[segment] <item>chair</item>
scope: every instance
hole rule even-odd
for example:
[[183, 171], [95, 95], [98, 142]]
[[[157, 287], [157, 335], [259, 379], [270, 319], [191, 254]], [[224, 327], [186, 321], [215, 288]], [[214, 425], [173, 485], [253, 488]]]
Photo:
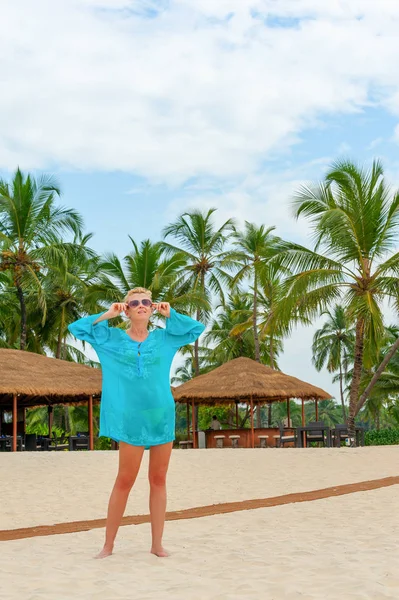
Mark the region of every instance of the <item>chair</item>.
[[216, 441], [216, 448], [223, 448], [223, 442], [225, 438], [225, 435], [217, 435], [213, 437]]
[[294, 429], [294, 434], [286, 435], [285, 434], [284, 424], [280, 423], [279, 425], [280, 433], [279, 435], [275, 435], [272, 437], [276, 440], [275, 441], [277, 447], [284, 447], [285, 442], [286, 443], [295, 443], [296, 441], [296, 433]]
[[183, 440], [179, 442], [179, 446], [182, 450], [183, 449], [193, 448], [193, 441], [191, 440]]
[[240, 435], [229, 435], [229, 439], [231, 439], [232, 444], [232, 448], [238, 448], [238, 440], [240, 439]]
[[73, 436], [69, 438], [69, 450], [72, 451], [85, 450], [89, 450], [89, 438], [85, 436], [81, 435], [77, 436]]
[[267, 448], [267, 439], [270, 437], [267, 435], [259, 435], [258, 437], [260, 445], [260, 448]]
[[307, 438], [307, 446], [312, 442], [323, 442], [323, 448], [326, 444], [325, 436], [324, 432], [320, 429], [317, 428], [326, 426], [323, 421], [310, 422], [307, 427], [311, 429], [311, 432], [307, 431], [306, 440]]
[[69, 444], [67, 438], [62, 436], [58, 438], [57, 437], [55, 433], [54, 433], [49, 444], [47, 446], [47, 450], [52, 451], [54, 450], [57, 451], [65, 450], [69, 448]]
[[[346, 440], [349, 436], [349, 432], [346, 424], [336, 424], [334, 428], [331, 432], [333, 437], [333, 442], [336, 447], [341, 447], [341, 440]], [[358, 445], [364, 445], [364, 429], [356, 426], [355, 431], [356, 436], [358, 439]]]

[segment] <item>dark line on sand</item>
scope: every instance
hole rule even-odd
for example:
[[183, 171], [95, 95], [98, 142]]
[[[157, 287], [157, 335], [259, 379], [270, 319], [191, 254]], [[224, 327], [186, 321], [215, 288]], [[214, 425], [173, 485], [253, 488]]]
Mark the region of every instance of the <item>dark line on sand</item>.
[[[399, 484], [399, 475], [380, 479], [331, 487], [312, 491], [293, 493], [275, 497], [209, 505], [170, 512], [166, 513], [166, 520], [170, 521], [203, 517], [261, 508], [279, 506], [294, 503], [306, 502], [372, 490]], [[46, 536], [80, 532], [105, 527], [106, 519], [97, 519], [62, 523], [51, 525], [46, 525], [6, 530], [0, 530], [0, 541], [7, 541], [40, 536]], [[135, 515], [122, 518], [122, 525], [137, 525], [150, 522], [150, 515]]]

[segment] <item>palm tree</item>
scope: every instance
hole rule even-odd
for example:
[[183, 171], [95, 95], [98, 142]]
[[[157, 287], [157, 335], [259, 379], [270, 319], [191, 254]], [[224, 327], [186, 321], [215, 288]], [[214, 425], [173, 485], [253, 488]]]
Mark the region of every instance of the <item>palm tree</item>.
[[58, 265], [61, 269], [64, 262], [65, 249], [60, 236], [65, 233], [79, 234], [83, 221], [77, 212], [55, 205], [55, 198], [60, 195], [59, 186], [51, 176], [42, 176], [38, 180], [30, 175], [26, 176], [18, 169], [10, 183], [0, 179], [0, 272], [10, 272], [12, 276], [12, 284], [18, 298], [20, 309], [20, 349], [25, 349], [27, 334], [26, 296], [33, 292], [36, 294], [38, 304], [45, 320], [47, 306], [42, 287], [40, 275], [47, 272], [49, 265]]
[[397, 327], [392, 326], [386, 328], [386, 336], [382, 341], [380, 350], [374, 364], [371, 369], [364, 373], [361, 384], [361, 390], [364, 390], [360, 396], [359, 405], [364, 395], [368, 395], [364, 404], [364, 412], [366, 416], [370, 415], [375, 419], [377, 429], [379, 429], [381, 413], [386, 406], [387, 411], [395, 411], [396, 400], [399, 398], [399, 354], [396, 352], [392, 354], [392, 347], [396, 346], [399, 339], [399, 331]]
[[58, 358], [69, 360], [73, 357], [81, 363], [81, 357], [74, 347], [68, 346], [66, 341], [69, 336], [67, 325], [89, 312], [101, 311], [104, 307], [90, 296], [91, 287], [98, 280], [99, 258], [87, 245], [93, 235], [87, 233], [84, 237], [76, 236], [68, 250], [66, 258], [66, 269], [51, 268], [43, 280], [43, 287], [48, 298], [48, 312], [46, 321], [41, 330], [41, 334], [49, 350]]
[[[175, 373], [171, 380], [172, 385], [185, 383], [190, 380], [195, 376], [195, 363], [194, 348], [192, 345], [188, 345], [181, 348], [180, 351], [181, 356], [184, 357], [184, 362], [176, 368]], [[199, 350], [201, 367], [200, 374], [206, 373], [214, 367], [206, 365], [207, 360], [204, 360], [203, 356], [208, 356], [209, 352], [207, 347], [200, 347]]]
[[139, 244], [130, 237], [133, 247], [132, 251], [124, 257], [122, 261], [113, 253], [106, 254], [99, 265], [100, 276], [97, 283], [90, 288], [88, 298], [93, 301], [111, 302], [123, 299], [130, 288], [143, 287], [150, 289], [155, 302], [164, 301], [173, 302], [173, 305], [184, 311], [188, 311], [193, 304], [204, 306], [201, 296], [182, 282], [179, 276], [186, 263], [186, 259], [183, 253], [175, 253], [171, 256], [165, 256], [163, 244], [159, 242], [153, 243], [149, 240], [144, 240]]
[[[230, 218], [217, 229], [213, 221], [213, 215], [216, 209], [210, 209], [205, 213], [196, 210], [189, 213], [184, 213], [173, 223], [164, 228], [163, 233], [165, 239], [171, 237], [175, 239], [178, 246], [163, 241], [163, 247], [166, 251], [168, 256], [172, 257], [183, 254], [186, 260], [186, 264], [180, 271], [181, 278], [180, 283], [186, 286], [204, 298], [203, 306], [196, 306], [196, 320], [206, 319], [210, 311], [211, 293], [216, 294], [224, 303], [223, 283], [230, 280], [229, 275], [222, 269], [226, 255], [224, 248], [228, 237], [234, 230], [234, 221]], [[197, 340], [194, 345], [195, 353], [195, 374], [198, 375], [200, 371], [199, 358], [199, 341]]]
[[325, 311], [334, 303], [341, 302], [346, 308], [349, 318], [355, 321], [355, 338], [353, 375], [350, 386], [348, 426], [351, 438], [354, 439], [354, 419], [359, 410], [359, 389], [362, 372], [365, 349], [371, 354], [377, 347], [384, 333], [382, 306], [383, 300], [398, 302], [399, 252], [392, 253], [398, 231], [399, 209], [399, 193], [391, 194], [384, 178], [383, 168], [379, 161], [374, 161], [371, 170], [367, 171], [350, 162], [344, 161], [334, 164], [320, 185], [300, 188], [295, 203], [295, 215], [308, 217], [311, 221], [316, 243], [314, 251], [293, 243], [282, 243], [277, 262], [292, 270], [296, 274], [287, 279], [285, 310], [292, 311], [294, 307], [310, 319], [317, 317], [321, 311]]
[[[249, 279], [252, 284], [253, 303], [252, 306], [252, 326], [255, 349], [255, 360], [260, 363], [260, 349], [258, 325], [258, 309], [259, 287], [261, 281], [263, 281], [265, 290], [268, 283], [267, 260], [272, 257], [278, 244], [280, 239], [272, 234], [276, 227], [265, 228], [264, 224], [258, 227], [256, 224], [245, 222], [245, 232], [239, 231], [234, 232], [234, 245], [236, 249], [227, 257], [226, 262], [229, 265], [237, 265], [238, 271], [234, 277], [232, 284], [236, 285], [244, 280]], [[271, 357], [272, 361], [271, 366], [273, 367], [274, 363], [273, 356], [273, 335], [271, 335]]]
[[[215, 368], [230, 360], [241, 357], [255, 358], [255, 347], [252, 326], [252, 295], [237, 288], [234, 294], [230, 295], [224, 307], [220, 306], [207, 333], [203, 336], [205, 343], [210, 346], [208, 355], [204, 359]], [[260, 341], [260, 356], [262, 364], [269, 364], [271, 360], [269, 352], [270, 346], [267, 339]], [[277, 352], [281, 349], [281, 343], [277, 342]]]
[[348, 357], [353, 353], [354, 339], [355, 337], [353, 327], [350, 327], [344, 308], [337, 304], [332, 311], [326, 311], [325, 314], [329, 317], [320, 330], [317, 330], [313, 338], [312, 352], [313, 356], [312, 361], [318, 372], [326, 366], [328, 371], [332, 373], [339, 371], [340, 393], [343, 417], [346, 422], [347, 417], [344, 396], [344, 375]]

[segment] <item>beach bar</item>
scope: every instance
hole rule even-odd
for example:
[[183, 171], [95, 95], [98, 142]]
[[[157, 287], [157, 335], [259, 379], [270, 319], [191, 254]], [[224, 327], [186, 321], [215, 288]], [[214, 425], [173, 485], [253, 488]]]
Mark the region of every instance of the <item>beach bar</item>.
[[[0, 436], [5, 434], [12, 435], [12, 450], [16, 452], [18, 436], [22, 436], [25, 432], [25, 409], [41, 406], [48, 406], [48, 413], [49, 435], [52, 428], [52, 414], [53, 406], [58, 404], [65, 405], [87, 404], [88, 408], [89, 436], [89, 449], [94, 450], [93, 417], [93, 403], [98, 402], [101, 394], [102, 377], [101, 370], [72, 362], [52, 358], [31, 352], [9, 349], [0, 349]], [[3, 419], [4, 412], [12, 412], [12, 424], [4, 424]]]
[[[260, 406], [274, 402], [287, 402], [287, 423], [290, 424], [290, 400], [295, 399], [302, 400], [302, 425], [305, 425], [305, 418], [304, 401], [312, 401], [315, 405], [315, 416], [318, 421], [318, 400], [330, 399], [332, 395], [317, 387], [250, 359], [242, 357], [230, 361], [206, 374], [198, 376], [179, 386], [172, 389], [175, 401], [187, 404], [187, 416], [191, 405], [192, 423], [191, 427], [194, 434], [192, 441], [194, 448], [198, 447], [198, 435], [195, 419], [195, 405], [210, 405], [217, 406], [229, 404], [235, 405], [236, 417], [236, 427], [231, 429], [205, 431], [206, 447], [211, 448], [217, 447], [217, 440], [220, 435], [224, 436], [223, 446], [232, 446], [234, 442], [230, 436], [239, 436], [238, 446], [252, 448], [263, 445], [268, 446], [275, 446], [275, 439], [279, 436], [280, 428], [256, 427], [254, 421], [255, 410]], [[238, 428], [238, 404], [248, 404], [250, 413], [250, 428]]]

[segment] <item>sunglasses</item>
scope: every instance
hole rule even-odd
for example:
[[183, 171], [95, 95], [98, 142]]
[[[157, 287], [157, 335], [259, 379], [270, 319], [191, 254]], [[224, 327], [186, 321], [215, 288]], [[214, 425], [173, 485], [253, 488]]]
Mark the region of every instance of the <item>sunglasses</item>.
[[152, 305], [152, 300], [148, 299], [139, 300], [135, 299], [137, 300], [132, 300], [127, 303], [129, 307], [136, 308], [141, 305], [142, 305], [145, 307], [150, 308]]

